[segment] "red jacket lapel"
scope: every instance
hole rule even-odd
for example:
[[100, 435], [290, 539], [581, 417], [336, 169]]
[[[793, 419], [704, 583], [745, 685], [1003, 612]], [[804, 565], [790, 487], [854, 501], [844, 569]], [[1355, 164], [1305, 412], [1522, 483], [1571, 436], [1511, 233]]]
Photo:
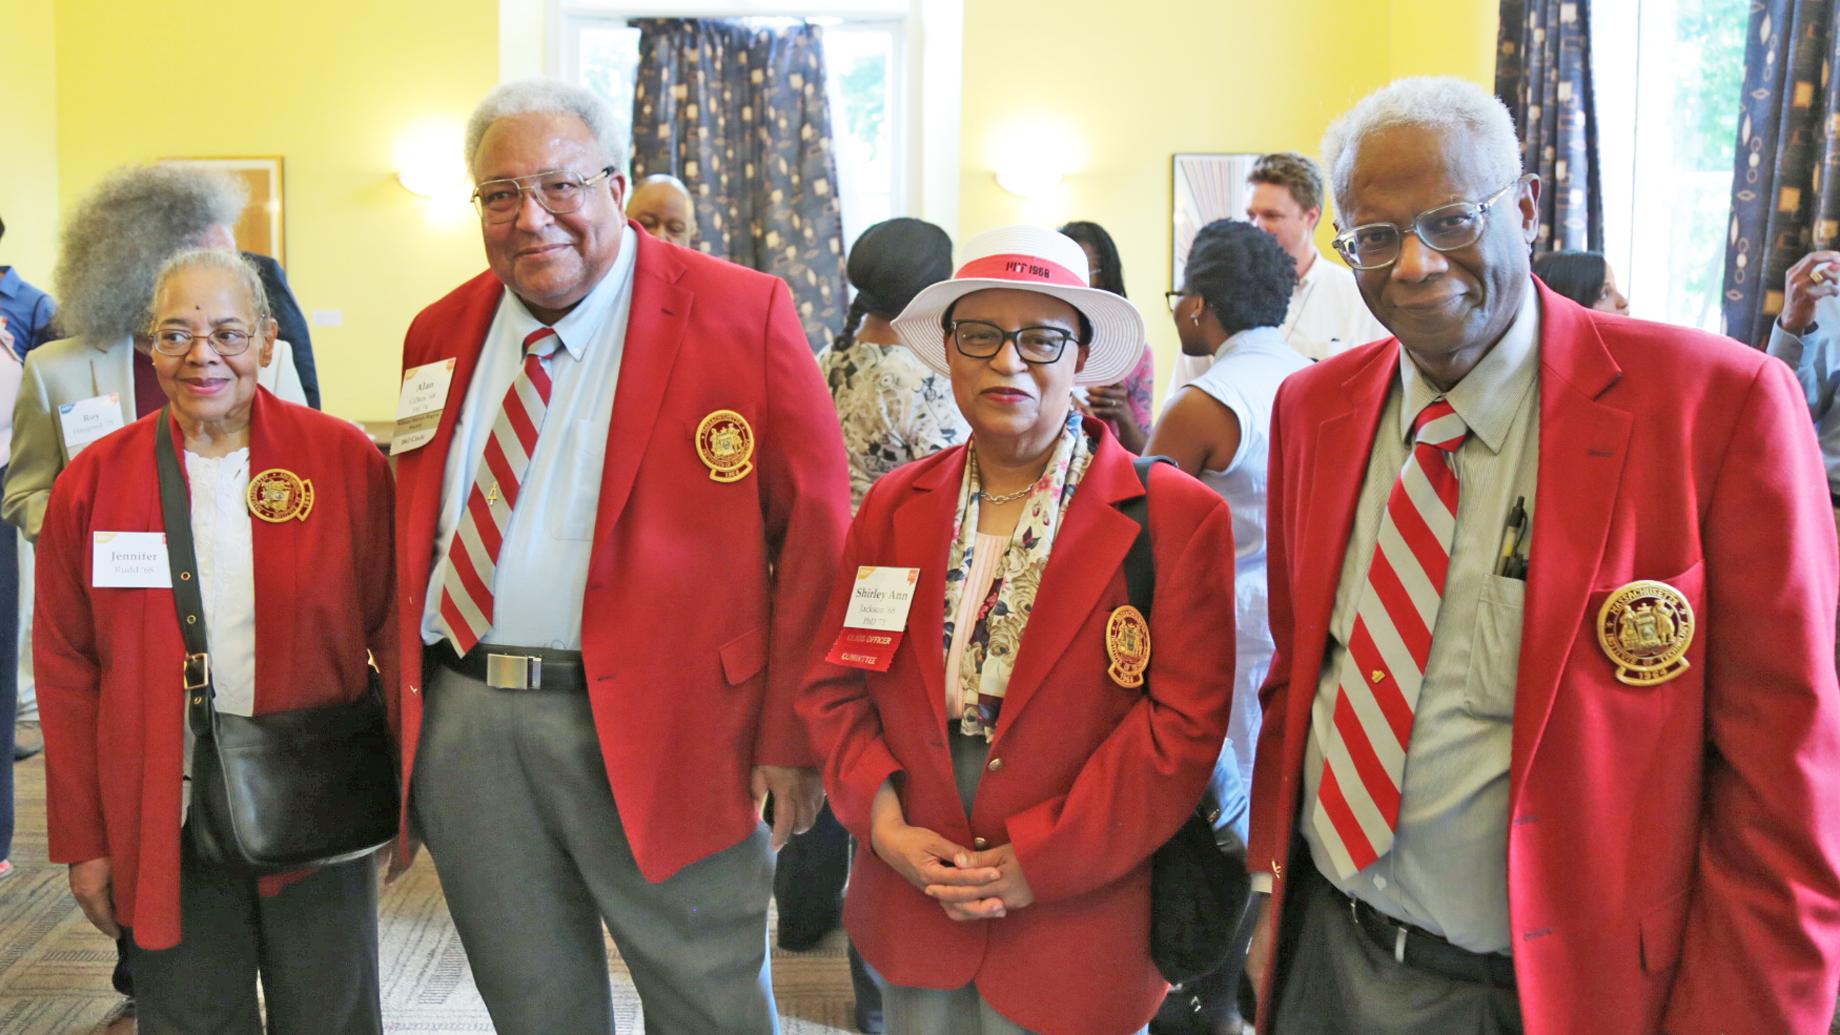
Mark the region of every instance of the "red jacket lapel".
[[[405, 357], [405, 369], [451, 357], [455, 359], [455, 368], [435, 437], [428, 444], [398, 457], [398, 506], [407, 512], [404, 543], [432, 543], [438, 529], [443, 473], [465, 396], [505, 288], [495, 275], [487, 270], [451, 294], [455, 311], [437, 316], [427, 312], [417, 321], [428, 320], [439, 326], [425, 335], [435, 346]], [[411, 551], [404, 557], [399, 577], [418, 589], [427, 582], [434, 551]], [[424, 337], [412, 326], [408, 341], [413, 344]]]
[[961, 445], [955, 454], [932, 466], [912, 483], [910, 497], [900, 503], [893, 516], [893, 542], [895, 558], [890, 564], [920, 569], [920, 578], [909, 617], [907, 643], [912, 645], [915, 660], [922, 674], [936, 729], [946, 728], [944, 680], [945, 649], [943, 619], [944, 584], [959, 493], [968, 452]]
[[[1023, 637], [1004, 700], [997, 736], [1002, 737], [1079, 632], [1109, 586], [1118, 578], [1122, 563], [1139, 530], [1136, 523], [1117, 509], [1116, 503], [1145, 494], [1132, 464], [1132, 457], [1108, 434], [1103, 434], [1090, 465], [1069, 506], [1064, 527], [1059, 530]], [[1096, 425], [1088, 418], [1088, 431]]]
[[1535, 281], [1541, 307], [1540, 456], [1516, 694], [1511, 773], [1511, 810], [1519, 796], [1524, 774], [1551, 710], [1560, 675], [1581, 624], [1615, 510], [1632, 423], [1629, 412], [1599, 401], [1622, 374], [1582, 309]]
[[[669, 249], [641, 230], [634, 235], [638, 243], [631, 304], [614, 404], [609, 426], [594, 539], [597, 544], [610, 542], [613, 530], [629, 496], [657, 422], [657, 417], [683, 338], [694, 294], [676, 283], [685, 269]], [[597, 568], [612, 565], [612, 551], [596, 549], [592, 565]]]

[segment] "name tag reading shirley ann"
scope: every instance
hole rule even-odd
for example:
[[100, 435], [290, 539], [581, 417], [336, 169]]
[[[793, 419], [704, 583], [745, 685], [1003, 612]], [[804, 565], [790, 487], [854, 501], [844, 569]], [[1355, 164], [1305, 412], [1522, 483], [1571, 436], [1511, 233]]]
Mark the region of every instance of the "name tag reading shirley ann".
[[93, 534], [92, 583], [95, 588], [170, 588], [172, 584], [165, 534], [154, 532], [116, 532], [98, 531]]
[[842, 630], [826, 658], [830, 663], [884, 672], [888, 670], [901, 639], [917, 585], [920, 569], [864, 566], [858, 569]]

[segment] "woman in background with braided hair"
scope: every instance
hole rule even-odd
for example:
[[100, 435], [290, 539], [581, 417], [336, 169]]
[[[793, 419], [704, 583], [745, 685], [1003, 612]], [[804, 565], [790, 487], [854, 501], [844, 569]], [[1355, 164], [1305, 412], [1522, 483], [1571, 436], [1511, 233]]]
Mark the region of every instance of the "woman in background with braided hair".
[[837, 407], [850, 467], [853, 513], [875, 480], [901, 465], [965, 441], [970, 430], [955, 406], [947, 379], [928, 369], [898, 343], [890, 322], [921, 289], [952, 276], [950, 237], [939, 227], [915, 218], [894, 218], [867, 228], [851, 249], [846, 272], [855, 294], [843, 334], [818, 357]]

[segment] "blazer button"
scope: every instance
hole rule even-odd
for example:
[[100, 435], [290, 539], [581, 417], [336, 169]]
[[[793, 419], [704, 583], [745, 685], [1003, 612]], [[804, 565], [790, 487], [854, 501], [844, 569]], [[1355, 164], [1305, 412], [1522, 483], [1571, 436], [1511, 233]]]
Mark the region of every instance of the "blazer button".
[[986, 839], [982, 837], [975, 837], [973, 840], [973, 848], [981, 850], [987, 847], [988, 843]]
[[1003, 766], [1003, 760], [999, 757], [992, 757], [987, 764], [987, 770], [994, 773], [1000, 771]]

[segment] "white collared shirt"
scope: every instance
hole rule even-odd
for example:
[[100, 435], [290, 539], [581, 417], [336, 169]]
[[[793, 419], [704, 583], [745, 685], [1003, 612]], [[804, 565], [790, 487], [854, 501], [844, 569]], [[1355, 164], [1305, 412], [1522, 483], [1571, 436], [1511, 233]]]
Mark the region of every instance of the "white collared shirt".
[[[610, 419], [616, 393], [630, 312], [637, 242], [630, 226], [623, 229], [616, 264], [576, 307], [553, 325], [561, 344], [547, 361], [553, 388], [535, 452], [524, 474], [497, 561], [494, 583], [494, 622], [482, 638], [487, 643], [566, 650], [580, 650], [582, 611]], [[448, 551], [505, 394], [520, 371], [525, 336], [543, 325], [508, 288], [483, 343], [477, 368], [467, 389], [446, 461], [434, 558], [422, 624], [423, 642], [433, 645], [442, 638], [438, 618]]]

